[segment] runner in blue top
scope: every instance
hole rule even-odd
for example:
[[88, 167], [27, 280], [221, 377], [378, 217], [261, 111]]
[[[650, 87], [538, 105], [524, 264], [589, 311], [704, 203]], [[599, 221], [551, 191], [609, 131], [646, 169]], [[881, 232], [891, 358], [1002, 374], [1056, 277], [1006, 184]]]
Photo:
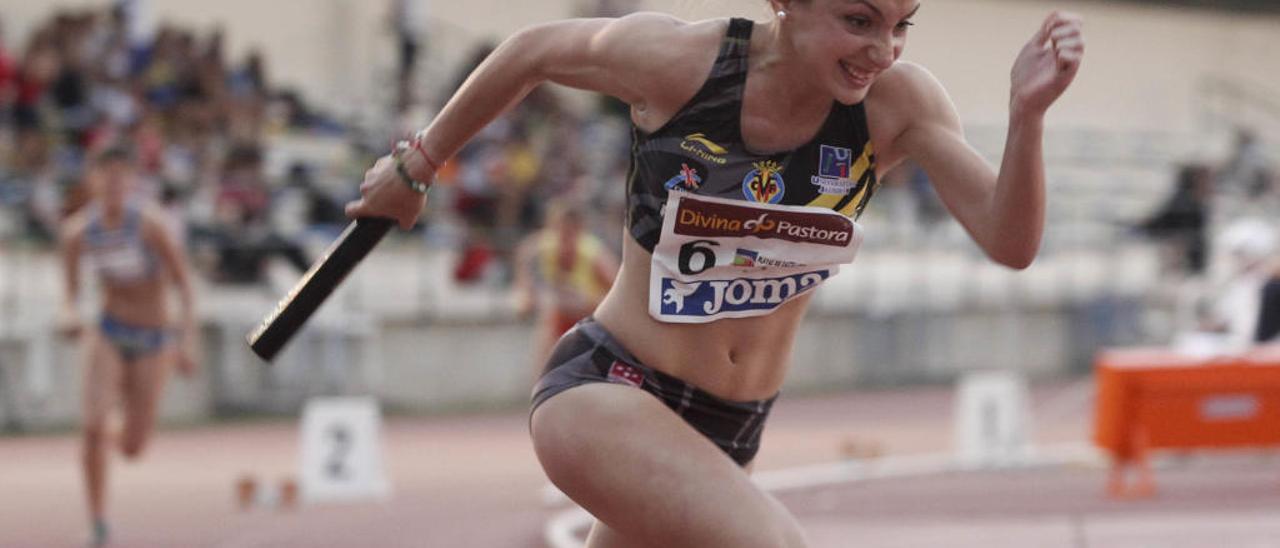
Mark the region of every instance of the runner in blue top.
[[864, 230], [857, 220], [883, 174], [909, 157], [926, 170], [947, 208], [994, 261], [1020, 270], [1037, 255], [1044, 223], [1045, 193], [1042, 141], [1045, 112], [1075, 78], [1084, 50], [1079, 17], [1061, 13], [1050, 14], [1019, 54], [1012, 69], [1008, 136], [1002, 165], [995, 171], [964, 139], [959, 117], [941, 84], [920, 65], [898, 61], [921, 0], [769, 0], [774, 16], [762, 24], [740, 19], [688, 22], [650, 12], [616, 19], [579, 19], [537, 25], [511, 36], [475, 71], [430, 126], [371, 168], [348, 215], [392, 217], [407, 228], [415, 222], [425, 202], [424, 188], [440, 165], [486, 124], [546, 80], [612, 95], [630, 104], [634, 128], [632, 162], [627, 185], [628, 215], [622, 267], [610, 291], [593, 315], [561, 338], [534, 393], [531, 432], [537, 456], [552, 482], [597, 518], [589, 546], [803, 546], [805, 536], [780, 503], [754, 486], [747, 476], [771, 404], [783, 381], [798, 324], [816, 287], [854, 258]]
[[[108, 541], [106, 514], [107, 463], [115, 443], [127, 459], [140, 457], [151, 435], [169, 366], [189, 376], [196, 368], [196, 329], [193, 293], [184, 252], [164, 224], [161, 210], [134, 203], [129, 197], [136, 175], [130, 154], [124, 148], [110, 148], [98, 153], [86, 176], [93, 200], [65, 222], [62, 238], [66, 299], [60, 320], [63, 332], [81, 337], [84, 352], [82, 430], [82, 462], [94, 546]], [[83, 327], [77, 310], [82, 260], [99, 278], [102, 311], [94, 324]], [[168, 290], [178, 289], [182, 316], [176, 324], [170, 320]], [[123, 411], [123, 427], [118, 436], [110, 427], [111, 413], [118, 405]]]

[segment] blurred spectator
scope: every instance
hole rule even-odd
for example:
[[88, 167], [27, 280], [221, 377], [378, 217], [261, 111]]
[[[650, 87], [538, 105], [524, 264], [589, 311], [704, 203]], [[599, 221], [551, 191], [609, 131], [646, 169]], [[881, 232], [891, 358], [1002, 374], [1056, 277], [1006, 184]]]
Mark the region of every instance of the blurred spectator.
[[493, 282], [504, 276], [501, 265], [495, 261], [496, 252], [485, 233], [473, 229], [467, 232], [456, 264], [453, 270], [453, 280], [457, 283], [466, 285], [484, 282]]
[[336, 197], [331, 195], [318, 185], [314, 179], [313, 169], [305, 164], [295, 163], [289, 169], [287, 187], [295, 189], [301, 192], [305, 199], [304, 221], [306, 225], [332, 228], [344, 226], [348, 221], [345, 215], [342, 201]]
[[1271, 276], [1264, 285], [1262, 291], [1258, 322], [1254, 341], [1260, 343], [1280, 343], [1280, 258], [1272, 261], [1272, 272]]
[[[57, 177], [51, 161], [51, 147], [49, 138], [41, 132], [33, 129], [18, 130], [15, 155], [8, 163], [10, 175], [7, 185], [26, 203], [23, 209], [25, 233], [39, 242], [51, 244], [55, 241], [59, 224], [64, 214], [63, 182]], [[66, 200], [70, 205], [75, 206], [75, 200]]]
[[16, 76], [16, 94], [13, 107], [13, 121], [17, 129], [39, 129], [51, 125], [47, 120], [47, 116], [42, 110], [46, 91], [61, 69], [61, 61], [57, 51], [54, 47], [52, 28], [33, 32], [26, 49]]
[[1219, 243], [1228, 258], [1216, 270], [1209, 289], [1203, 297], [1200, 315], [1200, 331], [1220, 335], [1222, 349], [1229, 351], [1241, 350], [1258, 340], [1260, 315], [1265, 288], [1273, 278], [1274, 270], [1272, 262], [1277, 250], [1275, 227], [1269, 222], [1259, 219], [1243, 219], [1234, 222], [1224, 230]]
[[1272, 167], [1261, 142], [1252, 130], [1242, 128], [1237, 131], [1232, 155], [1220, 170], [1217, 183], [1226, 191], [1242, 194], [1248, 198], [1256, 198], [1272, 191]]
[[1137, 225], [1136, 229], [1157, 240], [1167, 242], [1177, 258], [1177, 270], [1194, 275], [1205, 274], [1208, 246], [1206, 229], [1210, 208], [1213, 179], [1209, 168], [1201, 164], [1184, 164], [1179, 168], [1173, 192], [1155, 213]]
[[[547, 88], [536, 88], [518, 107], [495, 120], [461, 150], [439, 176], [454, 183], [451, 208], [465, 222], [460, 261], [455, 270], [455, 280], [463, 282], [509, 278], [514, 251], [521, 237], [534, 228], [536, 219], [541, 218], [545, 195], [560, 193], [581, 179], [584, 171], [582, 148], [587, 122], [571, 115], [558, 96]], [[493, 46], [485, 43], [475, 50], [454, 81], [460, 87], [468, 74], [486, 58]], [[572, 189], [584, 196], [593, 196], [595, 188]], [[625, 154], [625, 149], [620, 147], [611, 154]], [[620, 175], [610, 174], [612, 180], [621, 179]], [[617, 162], [603, 161], [611, 167]]]
[[391, 24], [395, 31], [397, 42], [397, 103], [396, 111], [400, 113], [407, 111], [414, 102], [413, 92], [417, 65], [422, 47], [426, 17], [426, 0], [392, 0]]
[[242, 284], [263, 282], [268, 260], [274, 256], [281, 256], [300, 272], [304, 272], [310, 267], [310, 260], [299, 244], [281, 236], [270, 223], [269, 213], [272, 199], [262, 171], [262, 157], [258, 146], [250, 144], [239, 144], [231, 149], [225, 162], [224, 173], [216, 200], [216, 223], [207, 229], [206, 234], [216, 248], [218, 260], [214, 278], [221, 282]]
[[537, 311], [538, 322], [535, 338], [535, 377], [541, 374], [541, 368], [556, 341], [579, 321], [592, 313], [611, 287], [619, 267], [617, 258], [604, 243], [587, 229], [587, 213], [583, 204], [562, 199], [553, 202], [548, 211], [546, 227], [530, 235], [521, 243], [517, 252], [515, 282], [518, 312], [523, 316]]
[[576, 11], [581, 17], [597, 17], [614, 18], [623, 16], [639, 10], [640, 4], [639, 0], [585, 0], [580, 2]]
[[12, 104], [16, 97], [17, 87], [17, 66], [7, 47], [5, 47], [3, 20], [0, 20], [0, 116], [7, 117]]
[[909, 161], [902, 164], [905, 170], [904, 183], [913, 198], [916, 221], [922, 229], [928, 230], [949, 219], [950, 216], [938, 195], [933, 184], [924, 169], [914, 162]]

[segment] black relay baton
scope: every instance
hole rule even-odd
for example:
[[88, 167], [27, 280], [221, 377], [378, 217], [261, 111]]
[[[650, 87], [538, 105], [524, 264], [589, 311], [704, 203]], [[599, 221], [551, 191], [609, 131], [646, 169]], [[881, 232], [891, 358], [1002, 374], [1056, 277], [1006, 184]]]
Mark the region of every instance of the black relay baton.
[[394, 220], [383, 218], [361, 218], [349, 224], [337, 239], [311, 267], [291, 290], [246, 338], [253, 352], [265, 361], [270, 362], [336, 288], [382, 239], [395, 224]]

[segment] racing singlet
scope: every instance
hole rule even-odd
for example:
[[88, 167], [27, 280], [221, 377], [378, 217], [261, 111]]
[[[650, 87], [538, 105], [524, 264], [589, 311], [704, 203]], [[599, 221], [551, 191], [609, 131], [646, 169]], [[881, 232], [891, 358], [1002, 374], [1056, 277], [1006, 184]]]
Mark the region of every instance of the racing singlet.
[[664, 126], [649, 135], [634, 127], [628, 183], [628, 231], [652, 256], [648, 311], [657, 320], [676, 323], [703, 323], [722, 318], [766, 315], [791, 299], [813, 289], [837, 272], [840, 264], [852, 262], [864, 235], [856, 220], [876, 190], [875, 161], [863, 104], [846, 106], [833, 101], [829, 115], [814, 138], [796, 149], [765, 155], [746, 149], [740, 123], [752, 21], [732, 19], [712, 70], [699, 92]]
[[103, 282], [113, 285], [122, 285], [135, 283], [151, 279], [156, 272], [157, 260], [143, 239], [142, 230], [142, 214], [136, 207], [126, 206], [122, 223], [118, 227], [110, 228], [104, 226], [100, 207], [94, 206], [84, 237], [84, 252]]

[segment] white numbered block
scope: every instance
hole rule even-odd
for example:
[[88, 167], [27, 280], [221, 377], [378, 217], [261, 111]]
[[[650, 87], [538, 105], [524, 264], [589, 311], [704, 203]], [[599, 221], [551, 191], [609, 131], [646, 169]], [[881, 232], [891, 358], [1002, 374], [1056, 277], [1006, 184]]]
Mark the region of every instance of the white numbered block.
[[306, 403], [301, 424], [300, 487], [301, 500], [305, 503], [328, 502], [348, 502], [364, 500], [384, 500], [390, 496], [390, 488], [385, 476], [382, 455], [379, 406], [373, 398], [313, 398]]
[[955, 411], [955, 440], [957, 456], [963, 464], [977, 466], [998, 466], [1012, 464], [1028, 455], [1030, 448], [1030, 416], [1028, 391], [1025, 380], [1018, 374], [1010, 371], [990, 371], [966, 374], [960, 381], [957, 389]]

